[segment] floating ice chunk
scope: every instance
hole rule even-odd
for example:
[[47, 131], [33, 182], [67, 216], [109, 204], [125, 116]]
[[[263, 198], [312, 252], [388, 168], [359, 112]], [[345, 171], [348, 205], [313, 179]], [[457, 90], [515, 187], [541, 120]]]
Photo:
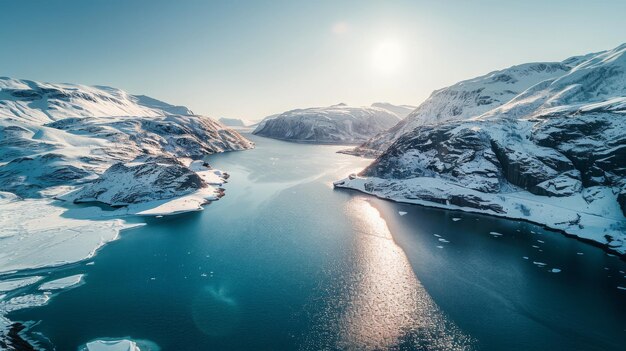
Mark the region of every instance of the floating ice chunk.
[[553, 273], [558, 273], [562, 271], [560, 270], [562, 269], [554, 268], [549, 271]]
[[583, 255], [585, 254], [581, 252], [577, 252], [577, 255]]
[[523, 259], [527, 260], [530, 258], [527, 256], [523, 256]]
[[452, 218], [452, 220], [456, 222], [456, 221], [460, 221], [462, 219], [460, 218]]
[[541, 243], [545, 243], [545, 242], [541, 240], [537, 240], [537, 242]]
[[155, 343], [145, 340], [114, 339], [98, 339], [89, 342], [78, 349], [81, 351], [158, 351], [159, 347]]
[[533, 265], [534, 264], [538, 266], [543, 266], [547, 265], [546, 263], [535, 261], [533, 261]]
[[443, 249], [443, 246], [436, 246], [437, 248], [442, 249]]
[[82, 281], [84, 274], [78, 274], [74, 275], [59, 279], [58, 279], [43, 283], [38, 289], [41, 290], [56, 290], [68, 288], [74, 286], [78, 284]]
[[0, 302], [0, 310], [3, 314], [22, 309], [41, 306], [46, 305], [49, 299], [49, 296], [45, 294], [30, 294], [28, 295], [18, 296], [5, 301]]
[[443, 238], [441, 238], [437, 239], [441, 242], [445, 243], [449, 243], [449, 241]]
[[404, 211], [400, 211], [398, 212], [400, 216], [403, 216], [407, 214], [408, 213]]
[[495, 237], [498, 237], [503, 235], [503, 234], [493, 231], [492, 230], [489, 234]]
[[626, 287], [618, 286], [617, 288], [620, 290], [626, 290]]
[[94, 263], [96, 262], [92, 261], [85, 264], [88, 266], [90, 266], [96, 264]]
[[33, 284], [44, 278], [40, 276], [32, 276], [34, 277], [18, 278], [0, 281], [0, 292], [6, 292], [10, 291], [26, 286]]
[[434, 236], [440, 238], [438, 237], [442, 237], [441, 236], [437, 234], [433, 234]]

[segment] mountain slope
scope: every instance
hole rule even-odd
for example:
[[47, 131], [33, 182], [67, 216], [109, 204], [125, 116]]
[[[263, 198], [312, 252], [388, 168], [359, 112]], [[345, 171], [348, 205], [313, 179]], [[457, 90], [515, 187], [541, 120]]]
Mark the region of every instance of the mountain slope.
[[[130, 226], [118, 218], [131, 214], [161, 215], [202, 209], [203, 204], [223, 196], [220, 187], [227, 175], [200, 160], [208, 154], [252, 148], [253, 144], [234, 131], [209, 118], [195, 115], [185, 107], [172, 105], [144, 96], [134, 96], [116, 88], [44, 83], [0, 77], [0, 226], [3, 245], [0, 249], [0, 272], [59, 265], [92, 256], [97, 248], [116, 238], [120, 230]], [[94, 201], [125, 207], [106, 211], [96, 207], [65, 207], [57, 198], [78, 202]]]
[[572, 67], [565, 63], [544, 62], [546, 63], [531, 63], [514, 66], [506, 69], [491, 72], [482, 76], [457, 83], [449, 87], [434, 91], [427, 100], [422, 103], [403, 120], [389, 130], [378, 134], [355, 149], [352, 153], [367, 156], [375, 156], [380, 154], [399, 137], [419, 126], [453, 120], [462, 120], [479, 115], [502, 105], [532, 86], [547, 79], [557, 77], [569, 71]]
[[373, 103], [370, 107], [384, 109], [396, 115], [401, 119], [406, 118], [410, 113], [416, 109], [416, 106], [406, 105], [394, 105], [389, 103], [383, 102]]
[[252, 144], [236, 132], [209, 118], [192, 114], [190, 110], [181, 106], [175, 106], [144, 96], [134, 96], [118, 89], [107, 87], [91, 87], [67, 84], [52, 84], [6, 78], [0, 78], [0, 163], [0, 191], [10, 191], [22, 197], [37, 198], [60, 193], [51, 187], [75, 186], [92, 181], [117, 162], [133, 162], [145, 155], [196, 158], [213, 153], [250, 148]]
[[[414, 127], [393, 128], [383, 139], [394, 141], [377, 159], [358, 176], [352, 176], [335, 184], [340, 187], [349, 187], [394, 200], [490, 214], [533, 221], [607, 246], [622, 255], [626, 252], [626, 114], [626, 44], [615, 49], [566, 60], [558, 70], [562, 73], [537, 83], [506, 101], [499, 101], [489, 110], [476, 105], [460, 118], [441, 118], [436, 111], [449, 111], [457, 107], [457, 100], [436, 101], [434, 92], [428, 106], [439, 106], [433, 115], [421, 115], [421, 122], [413, 121]], [[572, 69], [560, 69], [573, 64]], [[416, 111], [428, 110], [420, 106]]]
[[334, 106], [291, 110], [278, 115], [273, 115], [266, 118], [257, 126], [253, 133], [258, 135], [277, 139], [302, 142], [348, 144], [361, 142], [376, 134], [393, 126], [400, 120], [398, 116], [386, 109], [371, 107], [350, 107], [344, 104], [332, 105]]

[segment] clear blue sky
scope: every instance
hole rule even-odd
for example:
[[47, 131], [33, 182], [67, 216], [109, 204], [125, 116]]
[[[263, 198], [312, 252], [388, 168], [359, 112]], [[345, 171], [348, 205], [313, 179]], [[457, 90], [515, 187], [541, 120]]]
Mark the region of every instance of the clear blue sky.
[[626, 1], [556, 1], [532, 0], [511, 2], [478, 0], [472, 1], [279, 1], [224, 1], [18, 0], [0, 0], [0, 75], [44, 81], [108, 85], [190, 107], [195, 112], [215, 117], [227, 116], [253, 119], [292, 108], [328, 105], [340, 102], [362, 106], [377, 101], [418, 105], [435, 89], [500, 68], [523, 62], [561, 60], [573, 55], [612, 48], [626, 41]]

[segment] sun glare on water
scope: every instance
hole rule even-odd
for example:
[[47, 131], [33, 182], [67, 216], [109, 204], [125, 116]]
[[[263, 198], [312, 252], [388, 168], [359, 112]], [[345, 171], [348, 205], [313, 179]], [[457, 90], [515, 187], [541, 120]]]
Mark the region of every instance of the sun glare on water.
[[399, 41], [391, 39], [382, 41], [375, 45], [372, 52], [372, 66], [377, 72], [385, 74], [390, 74], [398, 72], [404, 63], [405, 57], [405, 51], [403, 46]]

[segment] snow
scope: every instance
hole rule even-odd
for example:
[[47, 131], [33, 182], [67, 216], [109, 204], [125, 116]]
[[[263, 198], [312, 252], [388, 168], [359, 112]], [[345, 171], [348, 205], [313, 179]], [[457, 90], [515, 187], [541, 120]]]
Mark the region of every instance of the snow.
[[161, 349], [153, 342], [146, 340], [141, 340], [126, 338], [103, 338], [91, 341], [79, 348], [79, 351], [157, 351]]
[[4, 273], [29, 269], [57, 266], [77, 262], [92, 257], [101, 246], [117, 238], [120, 231], [137, 225], [130, 225], [119, 219], [113, 219], [91, 220], [95, 218], [102, 218], [103, 212], [100, 208], [95, 207], [67, 210], [56, 205], [57, 201], [49, 199], [21, 199], [13, 197], [9, 200], [0, 201], [0, 226], [2, 230], [0, 236], [0, 273]]
[[429, 124], [468, 119], [480, 115], [504, 104], [527, 89], [542, 81], [559, 76], [569, 71], [571, 67], [565, 64], [552, 62], [524, 64], [489, 73], [483, 76], [463, 81], [448, 87], [434, 91], [426, 101], [421, 104], [409, 115], [386, 133], [381, 133], [355, 149], [357, 154], [366, 155], [378, 155], [388, 147], [401, 136], [413, 130], [417, 127]]
[[30, 276], [32, 277], [21, 278], [17, 278], [0, 281], [0, 292], [7, 292], [31, 285], [41, 280], [44, 277], [38, 276]]
[[386, 109], [375, 107], [351, 107], [343, 104], [333, 106], [291, 110], [280, 114], [267, 117], [259, 123], [253, 133], [258, 135], [277, 139], [301, 142], [336, 144], [351, 144], [360, 143], [377, 134], [395, 125], [400, 119], [396, 114]]
[[[457, 186], [440, 178], [420, 177], [400, 181], [392, 179], [349, 177], [334, 183], [335, 187], [352, 189], [393, 201], [467, 212], [479, 213], [514, 219], [520, 219], [544, 225], [552, 229], [560, 230], [575, 236], [605, 244], [607, 243], [606, 236], [623, 237], [626, 225], [618, 205], [611, 196], [598, 196], [597, 200], [587, 203], [581, 193], [566, 197], [550, 197], [534, 195], [524, 191], [508, 193], [485, 193]], [[462, 195], [468, 198], [478, 198], [480, 207], [459, 206], [451, 204], [448, 199], [453, 195]], [[440, 202], [419, 198], [415, 198], [414, 194], [426, 194], [431, 198], [444, 200]], [[611, 248], [621, 254], [626, 253], [626, 246]], [[612, 189], [606, 188], [598, 191], [612, 196]], [[492, 209], [494, 205], [502, 209], [500, 213]]]
[[398, 211], [399, 215], [402, 216], [406, 215], [408, 213], [404, 211]]
[[85, 274], [78, 274], [46, 282], [39, 286], [38, 290], [57, 290], [64, 289], [80, 284]]
[[86, 350], [89, 351], [141, 351], [137, 345], [134, 341], [128, 340], [108, 341], [100, 340], [96, 340], [98, 341], [93, 341], [86, 344]]
[[[91, 258], [101, 246], [117, 238], [121, 231], [141, 224], [129, 224], [124, 218], [135, 215], [162, 215], [200, 210], [206, 202], [218, 200], [222, 193], [220, 188], [228, 174], [211, 168], [200, 160], [205, 156], [219, 152], [250, 149], [254, 145], [233, 130], [208, 117], [196, 115], [184, 106], [176, 106], [145, 96], [136, 96], [111, 87], [45, 83], [0, 77], [0, 229], [0, 274], [20, 275], [21, 271], [66, 265]], [[46, 304], [46, 293], [4, 298], [0, 306], [0, 329], [6, 326], [5, 314], [15, 309]], [[0, 291], [12, 291], [36, 283], [42, 277], [32, 276], [0, 281]], [[78, 275], [42, 284], [44, 290], [61, 289], [80, 282]], [[82, 205], [72, 205], [73, 200], [91, 200], [125, 207], [110, 210]], [[96, 196], [90, 190], [103, 190], [97, 186], [102, 184], [106, 191]], [[143, 179], [141, 171], [149, 171]], [[185, 175], [172, 181], [178, 174]], [[111, 178], [103, 177], [108, 172]]]
[[460, 218], [452, 218], [452, 220], [456, 222], [456, 221], [460, 221], [462, 219]]
[[[29, 294], [15, 297], [5, 301], [0, 301], [0, 318], [5, 319], [2, 316], [6, 315], [7, 313], [22, 309], [43, 306], [47, 304], [50, 298], [48, 294]], [[2, 328], [4, 323], [0, 322], [0, 328]]]
[[568, 59], [560, 63], [529, 63], [494, 72], [436, 91], [408, 117], [386, 132], [381, 133], [357, 148], [353, 153], [378, 156], [376, 160], [360, 173], [334, 183], [336, 187], [348, 188], [398, 202], [485, 214], [529, 221], [601, 244], [608, 250], [622, 255], [626, 254], [626, 175], [624, 165], [626, 134], [626, 44], [611, 50]]

